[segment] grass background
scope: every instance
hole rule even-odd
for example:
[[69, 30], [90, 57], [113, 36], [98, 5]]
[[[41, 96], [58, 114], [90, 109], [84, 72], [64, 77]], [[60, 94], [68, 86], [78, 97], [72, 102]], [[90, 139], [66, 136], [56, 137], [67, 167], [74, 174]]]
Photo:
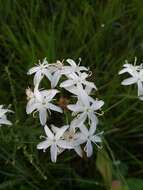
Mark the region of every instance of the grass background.
[[[13, 127], [9, 128], [4, 126], [0, 128], [0, 189], [9, 190], [36, 190], [45, 189], [55, 190], [69, 189], [126, 190], [143, 190], [143, 104], [136, 96], [137, 90], [135, 86], [127, 87], [121, 86], [120, 84], [123, 77], [118, 76], [118, 72], [126, 59], [133, 62], [136, 55], [139, 63], [142, 61], [143, 49], [143, 8], [141, 0], [59, 0], [0, 0], [0, 104], [7, 105], [11, 103], [11, 107], [16, 113], [10, 116], [14, 123]], [[56, 164], [51, 163], [49, 153], [42, 153], [36, 150], [36, 146], [39, 141], [39, 137], [43, 131], [40, 126], [38, 120], [26, 115], [25, 110], [26, 103], [25, 88], [32, 85], [32, 78], [26, 75], [27, 70], [39, 59], [43, 59], [45, 57], [51, 62], [60, 59], [72, 58], [76, 60], [81, 56], [83, 65], [89, 66], [93, 73], [91, 80], [95, 82], [99, 90], [96, 96], [105, 101], [104, 112], [104, 116], [100, 118], [99, 128], [105, 131], [104, 140], [104, 148], [100, 151], [95, 148], [94, 153], [91, 159], [85, 159], [81, 160], [74, 152], [66, 152], [59, 157]], [[59, 120], [58, 115], [54, 115], [57, 121]]]

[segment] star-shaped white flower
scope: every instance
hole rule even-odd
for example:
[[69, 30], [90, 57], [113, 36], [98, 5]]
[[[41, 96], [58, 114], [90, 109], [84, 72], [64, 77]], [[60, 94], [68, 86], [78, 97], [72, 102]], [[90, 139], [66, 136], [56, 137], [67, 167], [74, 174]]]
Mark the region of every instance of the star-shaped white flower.
[[89, 70], [85, 67], [79, 65], [79, 64], [77, 65], [72, 59], [68, 59], [65, 61], [71, 65], [64, 65], [63, 62], [62, 62], [58, 60], [55, 64], [51, 64], [52, 75], [51, 84], [52, 88], [55, 88], [57, 85], [62, 75], [66, 75], [67, 77], [72, 74], [75, 73], [80, 73], [80, 71], [87, 71]]
[[66, 74], [71, 72], [71, 67], [69, 66], [64, 66], [63, 62], [62, 62], [58, 60], [56, 63], [51, 64], [52, 70], [51, 86], [53, 88], [55, 88], [57, 85], [60, 79], [63, 74]]
[[5, 125], [12, 125], [11, 121], [8, 120], [6, 114], [6, 113], [10, 112], [14, 112], [8, 109], [4, 109], [2, 104], [1, 106], [0, 104], [0, 126], [4, 124]]
[[93, 89], [97, 89], [94, 83], [92, 82], [90, 82], [86, 80], [89, 75], [86, 73], [81, 73], [79, 74], [73, 73], [69, 75], [68, 74], [69, 79], [65, 81], [60, 84], [60, 87], [65, 88], [67, 91], [70, 87], [72, 90], [72, 86], [73, 88], [76, 87], [79, 89], [84, 87], [87, 86]]
[[28, 75], [35, 74], [34, 77], [34, 85], [36, 85], [40, 83], [40, 82], [43, 78], [45, 75], [51, 82], [51, 76], [52, 78], [51, 73], [50, 66], [47, 61], [45, 57], [42, 63], [41, 62], [39, 59], [39, 63], [38, 65], [33, 67], [34, 68], [29, 69], [29, 71], [27, 73]]
[[86, 151], [87, 157], [91, 157], [93, 153], [93, 150], [92, 143], [96, 144], [97, 147], [100, 148], [102, 147], [99, 145], [98, 144], [102, 142], [101, 137], [101, 136], [103, 132], [99, 133], [100, 134], [95, 134], [96, 129], [95, 127], [91, 125], [90, 129], [88, 130], [86, 126], [84, 125], [83, 125], [80, 127], [81, 133], [78, 134], [78, 139], [76, 143], [77, 145], [78, 143], [81, 144], [86, 142], [86, 144], [84, 148], [85, 153]]
[[[77, 131], [80, 126], [78, 126], [72, 125], [72, 121], [70, 125], [68, 125], [68, 128], [63, 135], [63, 139], [67, 141], [70, 145], [71, 145], [70, 150], [72, 146], [72, 150], [73, 148], [77, 154], [81, 157], [83, 156], [83, 152], [80, 145], [79, 146], [79, 142], [77, 143], [76, 144], [77, 140], [78, 136], [79, 136], [78, 134], [79, 132]], [[53, 126], [52, 125], [52, 130], [55, 132], [59, 132], [57, 131], [61, 129], [60, 128]]]
[[119, 70], [119, 74], [129, 73], [132, 76], [128, 78], [124, 80], [123, 80], [121, 84], [124, 85], [126, 85], [137, 84], [138, 90], [138, 95], [139, 99], [143, 100], [143, 68], [142, 64], [140, 65], [135, 65], [135, 64], [137, 60], [135, 57], [135, 61], [134, 65], [130, 64], [126, 61], [126, 64], [123, 65], [124, 68], [120, 71]]
[[44, 151], [49, 147], [50, 147], [50, 151], [51, 157], [52, 162], [56, 162], [58, 153], [60, 152], [60, 149], [65, 149], [69, 148], [68, 149], [72, 148], [70, 144], [70, 143], [66, 142], [68, 141], [63, 140], [63, 136], [65, 132], [68, 128], [69, 126], [67, 125], [65, 126], [64, 126], [60, 128], [54, 133], [56, 134], [52, 133], [52, 132], [46, 125], [44, 128], [45, 132], [47, 136], [44, 141], [40, 143], [37, 145], [37, 149], [43, 149]]
[[98, 121], [98, 119], [96, 115], [97, 114], [97, 110], [99, 110], [104, 104], [105, 103], [101, 100], [95, 100], [92, 98], [88, 96], [88, 99], [87, 98], [83, 98], [79, 97], [79, 99], [76, 104], [70, 104], [67, 106], [69, 110], [73, 111], [73, 114], [78, 116], [73, 120], [74, 125], [80, 125], [80, 124], [85, 122], [88, 117], [89, 124], [91, 124], [95, 126], [97, 125]]
[[26, 110], [27, 114], [29, 114], [33, 112], [35, 110], [37, 112], [39, 112], [40, 123], [43, 125], [45, 125], [47, 120], [47, 116], [48, 116], [47, 112], [48, 110], [50, 114], [50, 110], [53, 110], [61, 113], [63, 112], [61, 108], [51, 103], [51, 102], [53, 98], [58, 92], [59, 91], [55, 89], [45, 90], [39, 91], [35, 86], [35, 89], [32, 97], [32, 93], [30, 93], [31, 97], [28, 102], [27, 105]]
[[75, 73], [80, 74], [81, 71], [87, 71], [90, 69], [83, 66], [80, 66], [81, 59], [79, 59], [79, 63], [77, 65], [73, 59], [68, 59], [66, 60], [71, 66], [71, 73]]

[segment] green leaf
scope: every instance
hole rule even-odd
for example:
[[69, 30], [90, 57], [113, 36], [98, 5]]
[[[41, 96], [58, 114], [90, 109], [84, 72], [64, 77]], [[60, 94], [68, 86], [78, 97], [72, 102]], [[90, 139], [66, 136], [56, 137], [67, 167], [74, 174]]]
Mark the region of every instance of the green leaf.
[[133, 178], [129, 178], [128, 180], [127, 178], [127, 183], [129, 187], [129, 190], [143, 190], [143, 180], [141, 179]]
[[111, 187], [112, 177], [112, 166], [111, 161], [109, 157], [107, 151], [106, 153], [105, 149], [101, 149], [103, 150], [98, 150], [97, 156], [96, 165], [103, 178], [104, 182], [108, 189]]

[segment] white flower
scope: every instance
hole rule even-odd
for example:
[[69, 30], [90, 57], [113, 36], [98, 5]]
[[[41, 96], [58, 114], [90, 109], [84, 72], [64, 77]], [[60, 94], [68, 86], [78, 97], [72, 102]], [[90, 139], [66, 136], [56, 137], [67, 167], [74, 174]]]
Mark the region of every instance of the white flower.
[[75, 130], [75, 128], [71, 126], [68, 130], [69, 131], [66, 131], [64, 135], [64, 139], [70, 143], [71, 143], [71, 145], [77, 154], [81, 157], [83, 156], [83, 152], [80, 145], [79, 144], [77, 145], [76, 146], [75, 142], [77, 138], [76, 128]]
[[83, 66], [80, 66], [81, 59], [79, 59], [79, 61], [78, 65], [76, 64], [74, 60], [70, 59], [65, 60], [71, 65], [71, 73], [75, 73], [80, 74], [81, 71], [88, 71], [89, 69]]
[[97, 147], [100, 148], [102, 148], [97, 144], [100, 143], [102, 142], [101, 137], [100, 137], [103, 132], [99, 133], [100, 134], [95, 134], [96, 128], [93, 126], [92, 125], [88, 131], [87, 127], [84, 125], [83, 125], [80, 127], [81, 133], [79, 133], [77, 143], [78, 145], [78, 143], [81, 144], [86, 142], [86, 144], [84, 148], [85, 153], [86, 151], [87, 157], [91, 157], [93, 153], [93, 150], [92, 143], [96, 144]]
[[[79, 141], [78, 143], [74, 143], [77, 142], [78, 134], [77, 129], [81, 126], [77, 125], [79, 126], [72, 125], [72, 123], [68, 126], [68, 130], [64, 132], [66, 133], [63, 134], [63, 139], [66, 140], [79, 156], [81, 157], [83, 156], [83, 152], [79, 144]], [[60, 128], [53, 126], [52, 125], [52, 130], [55, 132], [59, 132], [57, 131], [61, 129]]]
[[83, 88], [83, 87], [87, 86], [94, 89], [97, 89], [94, 83], [92, 82], [87, 81], [86, 79], [89, 75], [86, 73], [81, 73], [77, 75], [76, 73], [73, 73], [68, 76], [69, 78], [69, 79], [65, 81], [60, 84], [60, 87], [64, 88], [68, 90], [68, 88], [72, 88], [77, 87], [79, 90], [79, 88]]
[[126, 64], [123, 65], [124, 68], [120, 71], [119, 70], [119, 74], [122, 74], [127, 72], [128, 73], [132, 76], [128, 78], [124, 80], [123, 80], [121, 84], [124, 85], [126, 85], [137, 84], [138, 90], [138, 96], [142, 101], [143, 99], [143, 68], [142, 64], [137, 66], [136, 64], [135, 66], [137, 59], [138, 58], [135, 58], [134, 65], [130, 64], [129, 65], [126, 59]]
[[74, 124], [76, 125], [80, 125], [82, 122], [83, 124], [88, 117], [89, 123], [90, 124], [94, 125], [96, 126], [98, 122], [98, 119], [96, 115], [97, 114], [97, 110], [98, 110], [103, 106], [104, 102], [102, 100], [98, 101], [100, 100], [95, 100], [91, 98], [91, 97], [87, 99], [87, 98], [82, 99], [84, 98], [79, 97], [79, 99], [76, 104], [70, 104], [67, 106], [69, 110], [73, 111], [73, 114], [76, 114], [77, 116], [73, 121]]
[[77, 65], [76, 64], [72, 59], [68, 59], [66, 60], [70, 65], [71, 66], [67, 65], [64, 65], [63, 62], [62, 62], [58, 60], [55, 64], [51, 64], [52, 70], [51, 68], [52, 72], [52, 76], [51, 83], [52, 88], [56, 87], [62, 75], [66, 75], [67, 77], [71, 74], [76, 73], [80, 73], [80, 71], [87, 71], [89, 70], [85, 67]]
[[44, 128], [46, 135], [47, 135], [46, 140], [45, 140], [37, 145], [37, 149], [43, 149], [44, 151], [49, 147], [50, 147], [50, 151], [51, 157], [52, 162], [56, 162], [58, 153], [59, 153], [61, 148], [63, 149], [67, 149], [68, 147], [68, 149], [72, 148], [68, 142], [64, 140], [63, 139], [62, 137], [65, 132], [68, 128], [70, 126], [66, 125], [68, 126], [64, 126], [60, 128], [59, 127], [59, 131], [58, 129], [55, 134], [46, 126]]
[[[26, 110], [27, 114], [29, 114], [33, 112], [34, 110], [39, 112], [40, 123], [43, 125], [45, 125], [47, 120], [47, 115], [48, 117], [47, 110], [48, 110], [50, 114], [50, 110], [53, 110], [61, 113], [63, 112], [61, 108], [51, 103], [51, 102], [53, 98], [58, 92], [58, 90], [54, 89], [49, 90], [45, 90], [39, 91], [36, 87], [33, 94], [29, 100], [27, 104]], [[32, 94], [31, 92], [30, 95]]]
[[140, 100], [143, 100], [143, 69], [139, 71], [141, 72], [139, 74], [140, 78], [137, 82], [138, 90], [138, 96]]
[[0, 126], [3, 124], [8, 125], [12, 125], [11, 121], [8, 120], [6, 114], [6, 113], [10, 112], [14, 112], [8, 109], [4, 109], [2, 104], [1, 106], [0, 104]]
[[53, 88], [55, 88], [57, 85], [60, 79], [63, 74], [66, 74], [71, 72], [71, 67], [67, 66], [64, 66], [63, 62], [62, 62], [58, 60], [55, 64], [51, 64], [52, 70], [51, 86]]
[[34, 74], [35, 72], [34, 79], [34, 85], [35, 85], [39, 84], [43, 77], [46, 76], [50, 81], [51, 79], [51, 73], [49, 65], [46, 59], [45, 57], [42, 63], [41, 62], [39, 59], [39, 63], [38, 65], [33, 67], [34, 68], [28, 69], [30, 70], [26, 73], [29, 75]]

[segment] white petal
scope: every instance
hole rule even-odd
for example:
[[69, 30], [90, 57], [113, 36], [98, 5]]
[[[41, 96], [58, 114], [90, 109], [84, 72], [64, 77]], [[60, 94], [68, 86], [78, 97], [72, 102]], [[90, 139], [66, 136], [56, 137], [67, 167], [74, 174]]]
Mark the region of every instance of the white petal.
[[0, 117], [1, 117], [8, 112], [8, 109], [1, 109], [0, 112]]
[[51, 79], [51, 87], [54, 88], [56, 87], [59, 81], [61, 76], [60, 71], [56, 71], [53, 75]]
[[73, 71], [73, 70], [71, 66], [63, 66], [62, 71], [61, 69], [61, 74], [67, 76], [68, 79], [69, 73], [70, 75]]
[[75, 84], [75, 81], [73, 80], [69, 80], [71, 79], [67, 80], [61, 83], [60, 86], [62, 88], [70, 87], [71, 86]]
[[52, 100], [53, 98], [59, 91], [55, 89], [51, 89], [49, 90], [44, 90], [41, 92], [43, 97], [47, 98], [46, 99], [47, 102], [48, 100], [48, 102]]
[[44, 129], [46, 134], [48, 138], [52, 140], [54, 137], [54, 135], [51, 131], [47, 125], [45, 125]]
[[56, 133], [61, 129], [57, 127], [52, 124], [51, 123], [51, 128], [54, 133]]
[[86, 137], [81, 133], [79, 133], [75, 135], [75, 139], [76, 138], [73, 142], [73, 146], [76, 147], [80, 145], [81, 145], [87, 141], [87, 137]]
[[92, 107], [95, 111], [99, 109], [104, 105], [104, 101], [100, 100], [100, 101], [97, 100], [93, 102]]
[[81, 102], [82, 100], [83, 105], [86, 105], [88, 108], [90, 104], [88, 95], [84, 89], [83, 88], [81, 84], [77, 84], [78, 92], [78, 98]]
[[88, 71], [89, 69], [84, 66], [79, 66], [79, 70], [82, 71]]
[[70, 59], [65, 60], [71, 65], [74, 70], [77, 66], [74, 60]]
[[46, 141], [41, 142], [37, 145], [37, 149], [41, 149], [46, 150], [50, 145], [51, 147], [51, 144], [48, 140], [44, 140]]
[[78, 95], [78, 90], [76, 86], [69, 86], [71, 87], [66, 87], [66, 90], [72, 93], [73, 94]]
[[52, 76], [49, 69], [47, 68], [46, 67], [43, 71], [43, 74], [51, 81]]
[[56, 144], [52, 144], [50, 149], [51, 157], [52, 162], [56, 162], [57, 158], [58, 149]]
[[77, 82], [79, 78], [80, 79], [79, 75], [77, 75], [77, 74], [73, 72], [69, 74], [68, 77], [69, 78], [76, 82], [76, 80]]
[[88, 136], [89, 132], [86, 126], [85, 125], [81, 125], [80, 128], [81, 132], [86, 136]]
[[43, 77], [41, 73], [41, 71], [38, 71], [34, 76], [34, 85], [35, 85], [39, 84]]
[[84, 81], [84, 84], [90, 87], [91, 88], [98, 90], [97, 89], [97, 88], [93, 82]]
[[88, 140], [86, 145], [84, 149], [87, 155], [87, 157], [91, 157], [93, 153], [93, 148], [91, 143], [92, 142]]
[[81, 105], [77, 104], [69, 104], [67, 107], [68, 109], [74, 112], [82, 112], [83, 111], [83, 107]]
[[30, 75], [38, 71], [39, 69], [40, 68], [36, 66], [30, 69], [29, 70], [27, 73], [29, 75]]
[[77, 147], [74, 147], [75, 152], [81, 157], [83, 157], [83, 152], [80, 146], [75, 146]]
[[96, 129], [96, 124], [91, 123], [93, 124], [90, 125], [89, 132], [90, 137], [91, 136], [95, 133]]
[[137, 78], [129, 77], [131, 78], [128, 78], [124, 80], [123, 80], [121, 84], [124, 85], [129, 85], [133, 84], [137, 82]]
[[88, 111], [88, 117], [91, 122], [92, 125], [96, 126], [98, 124], [98, 120], [97, 116], [93, 113], [89, 113]]
[[126, 63], [122, 66], [125, 67], [129, 68], [134, 66], [133, 65], [128, 63], [128, 62], [129, 61], [125, 60]]
[[2, 116], [4, 117], [0, 118], [0, 124], [11, 125], [12, 125], [11, 121], [7, 120], [7, 117], [6, 116]]
[[80, 73], [80, 78], [84, 80], [85, 82], [85, 80], [88, 76], [88, 74], [84, 72], [82, 73]]
[[69, 142], [65, 140], [58, 140], [57, 143], [58, 146], [64, 149], [72, 149], [73, 148], [72, 143]]
[[139, 96], [139, 98], [142, 102], [143, 100], [143, 96]]
[[30, 99], [27, 104], [26, 109], [26, 113], [29, 114], [33, 112], [37, 107], [37, 105], [34, 100], [35, 99]]
[[45, 125], [47, 120], [47, 113], [46, 109], [42, 108], [44, 109], [40, 109], [39, 112], [39, 116], [41, 125]]
[[78, 126], [84, 123], [87, 117], [87, 114], [84, 112], [80, 114], [72, 121], [72, 125]]
[[69, 127], [69, 125], [66, 125], [62, 127], [59, 129], [59, 132], [58, 130], [55, 136], [55, 140], [56, 138], [58, 140], [64, 133]]
[[[71, 130], [74, 134], [76, 130], [80, 128], [81, 125], [83, 125], [83, 123], [79, 124], [76, 123], [76, 119], [73, 119], [70, 124], [70, 132]], [[74, 120], [75, 120], [75, 121], [74, 122]]]
[[2, 105], [0, 105], [0, 109], [1, 109], [5, 106]]
[[118, 74], [120, 75], [121, 74], [128, 72], [128, 68], [122, 68], [124, 69], [120, 70]]
[[63, 110], [59, 107], [51, 103], [48, 103], [47, 106], [47, 108], [52, 109], [50, 110], [56, 111], [62, 113], [63, 113]]
[[98, 143], [102, 142], [101, 137], [96, 135], [94, 135], [93, 137], [92, 135], [91, 141], [96, 144], [97, 143]]
[[58, 151], [57, 155], [59, 155], [64, 152], [64, 149], [59, 147], [58, 146]]
[[89, 95], [91, 93], [92, 89], [90, 86], [86, 86], [85, 89], [86, 93]]
[[42, 102], [42, 91], [39, 91], [38, 89], [38, 85], [36, 85], [34, 89], [34, 94], [37, 100], [41, 102]]
[[143, 82], [142, 81], [138, 81], [137, 85], [138, 87], [138, 96], [143, 96]]

